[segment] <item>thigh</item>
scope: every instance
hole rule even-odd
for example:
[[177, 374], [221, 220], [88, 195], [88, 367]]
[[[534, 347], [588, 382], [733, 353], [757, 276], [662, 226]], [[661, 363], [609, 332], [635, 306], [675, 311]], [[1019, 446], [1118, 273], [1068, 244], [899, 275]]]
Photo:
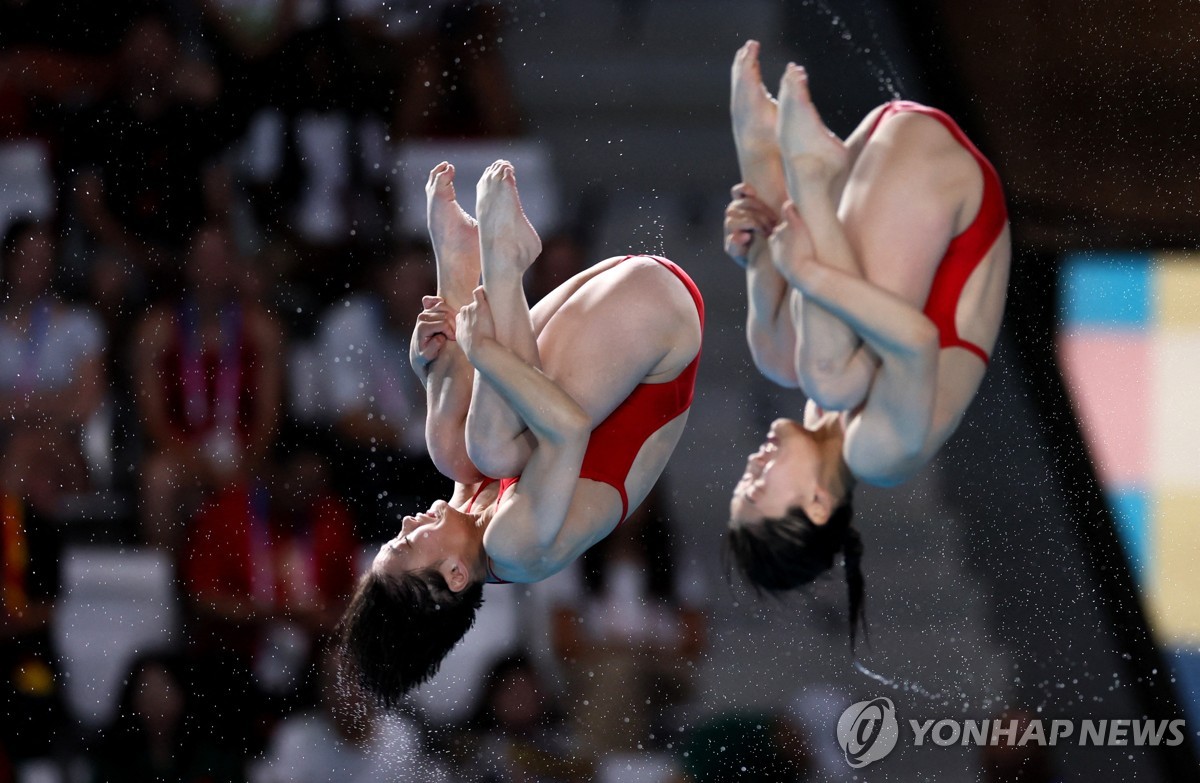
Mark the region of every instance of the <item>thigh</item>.
[[634, 258], [606, 268], [579, 286], [548, 319], [538, 340], [544, 371], [569, 393], [592, 416], [593, 426], [608, 416], [640, 383], [672, 381], [692, 360], [700, 348], [701, 331], [696, 305], [680, 280], [669, 270], [651, 259]]
[[557, 287], [531, 308], [531, 316], [535, 337], [539, 335], [552, 316], [587, 282], [625, 260], [628, 256], [615, 256], [604, 260], [576, 274]]

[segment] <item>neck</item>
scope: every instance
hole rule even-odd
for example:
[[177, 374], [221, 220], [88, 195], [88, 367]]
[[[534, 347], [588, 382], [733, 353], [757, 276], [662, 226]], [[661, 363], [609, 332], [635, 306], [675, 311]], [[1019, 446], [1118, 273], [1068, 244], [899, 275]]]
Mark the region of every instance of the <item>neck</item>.
[[832, 494], [840, 498], [847, 496], [854, 486], [855, 478], [844, 459], [843, 450], [845, 439], [844, 419], [839, 413], [827, 413], [818, 421], [817, 426], [813, 431], [817, 439], [824, 458], [821, 462], [828, 467], [822, 481]]
[[475, 522], [471, 527], [471, 536], [476, 545], [477, 557], [472, 566], [472, 578], [478, 581], [486, 581], [489, 576], [488, 557], [484, 542], [485, 534], [494, 514], [497, 503], [493, 503], [479, 512], [470, 514], [475, 518]]

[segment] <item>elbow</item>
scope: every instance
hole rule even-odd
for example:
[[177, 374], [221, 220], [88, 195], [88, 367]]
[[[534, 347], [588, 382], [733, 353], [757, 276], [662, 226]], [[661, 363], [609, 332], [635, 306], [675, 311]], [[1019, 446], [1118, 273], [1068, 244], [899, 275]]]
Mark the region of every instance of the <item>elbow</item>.
[[940, 334], [937, 327], [932, 320], [923, 314], [917, 314], [907, 326], [903, 338], [903, 345], [915, 355], [936, 355], [940, 347]]
[[548, 413], [544, 421], [540, 422], [536, 428], [531, 428], [539, 442], [559, 447], [574, 444], [586, 444], [590, 436], [592, 425], [591, 417], [582, 407], [572, 400], [568, 400]]
[[563, 442], [588, 441], [592, 428], [591, 416], [579, 405], [574, 403], [570, 406], [565, 407], [561, 414], [557, 429]]

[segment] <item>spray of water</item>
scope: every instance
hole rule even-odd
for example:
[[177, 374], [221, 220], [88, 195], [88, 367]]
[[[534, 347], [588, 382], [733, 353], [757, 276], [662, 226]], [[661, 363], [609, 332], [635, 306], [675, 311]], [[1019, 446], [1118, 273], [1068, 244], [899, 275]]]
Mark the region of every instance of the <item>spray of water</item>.
[[877, 81], [882, 91], [892, 99], [901, 99], [904, 86], [897, 70], [881, 41], [875, 22], [874, 15], [869, 7], [863, 9], [870, 38], [870, 45], [858, 44], [848, 24], [823, 0], [804, 0], [802, 7], [812, 8], [821, 16], [827, 19], [837, 32], [837, 38], [842, 41], [857, 55]]

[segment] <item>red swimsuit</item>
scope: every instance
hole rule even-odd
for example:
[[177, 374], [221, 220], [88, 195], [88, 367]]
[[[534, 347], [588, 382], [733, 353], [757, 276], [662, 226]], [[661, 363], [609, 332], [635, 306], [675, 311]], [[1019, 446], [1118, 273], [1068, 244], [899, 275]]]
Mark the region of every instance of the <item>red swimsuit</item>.
[[981, 347], [960, 337], [956, 327], [956, 313], [961, 294], [970, 276], [986, 256], [1006, 225], [1007, 215], [1000, 179], [994, 168], [951, 118], [942, 111], [909, 101], [893, 101], [886, 106], [876, 119], [868, 134], [869, 139], [885, 118], [904, 112], [920, 113], [938, 120], [978, 163], [983, 175], [983, 193], [977, 216], [967, 228], [951, 240], [934, 276], [924, 310], [925, 315], [932, 320], [939, 330], [941, 347], [961, 347], [979, 356], [986, 364], [989, 360], [987, 352]]
[[[621, 523], [629, 513], [625, 482], [633, 463], [646, 440], [665, 425], [688, 409], [693, 399], [695, 382], [700, 356], [700, 351], [675, 379], [664, 383], [640, 383], [621, 404], [592, 431], [580, 472], [580, 477], [608, 484], [619, 492], [622, 503]], [[650, 257], [672, 272], [685, 286], [694, 300], [703, 330], [704, 318], [704, 305], [699, 289], [682, 268], [663, 257], [630, 255], [620, 260], [638, 257]], [[519, 477], [501, 479], [498, 497], [502, 497], [507, 488], [518, 482]], [[470, 512], [476, 497], [495, 479], [484, 479], [466, 508]]]

